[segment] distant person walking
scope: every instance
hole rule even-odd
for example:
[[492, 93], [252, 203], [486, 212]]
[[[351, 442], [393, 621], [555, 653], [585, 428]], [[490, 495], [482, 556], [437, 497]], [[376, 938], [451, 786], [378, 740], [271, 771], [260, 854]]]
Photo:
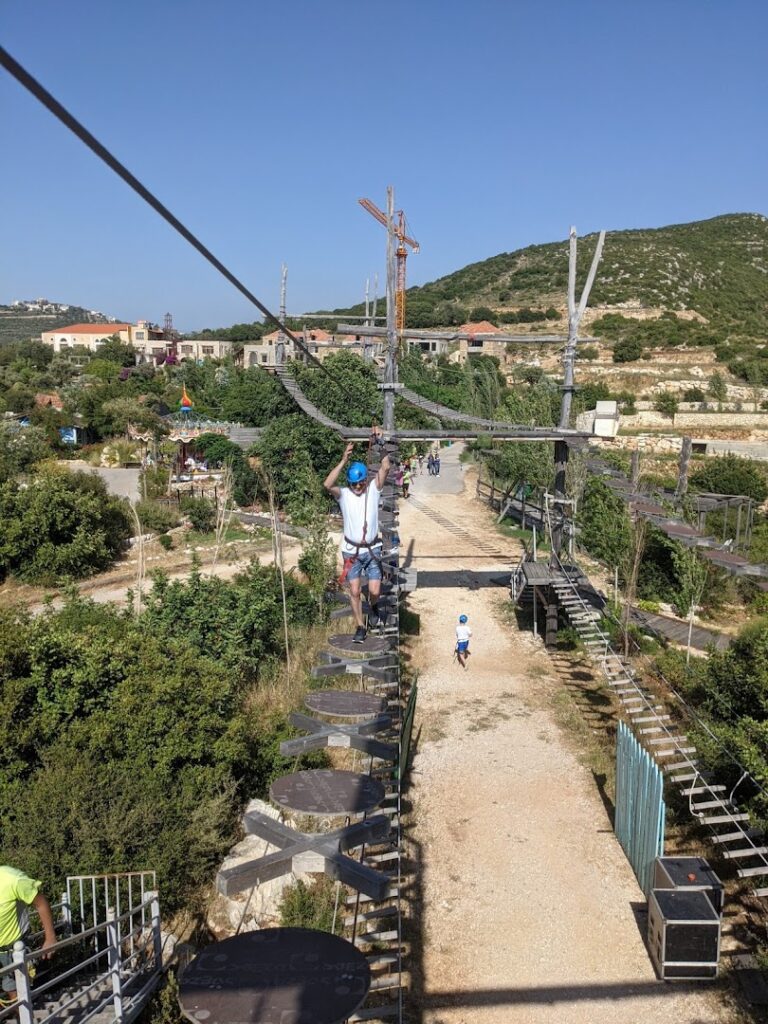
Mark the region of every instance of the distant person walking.
[[[55, 944], [57, 940], [50, 903], [41, 890], [42, 883], [29, 877], [18, 869], [5, 865], [0, 867], [0, 966], [9, 966], [13, 961], [13, 946], [17, 940], [24, 940], [29, 931], [27, 907], [33, 905], [39, 916], [44, 932], [43, 950], [47, 950]], [[11, 973], [2, 976], [2, 1001], [10, 1002], [16, 999], [15, 976]]]
[[419, 475], [423, 475], [424, 455], [419, 453], [418, 457]]
[[412, 478], [412, 472], [409, 463], [406, 463], [402, 475], [402, 490], [404, 499], [408, 499]]
[[460, 614], [456, 629], [456, 655], [459, 663], [466, 671], [467, 665], [466, 659], [469, 655], [469, 642], [472, 632], [468, 625], [468, 616], [465, 614]]
[[434, 475], [434, 456], [430, 450], [427, 461], [428, 473], [430, 476]]
[[440, 461], [441, 463], [439, 452], [435, 457], [434, 462], [434, 475], [439, 477], [440, 471]]

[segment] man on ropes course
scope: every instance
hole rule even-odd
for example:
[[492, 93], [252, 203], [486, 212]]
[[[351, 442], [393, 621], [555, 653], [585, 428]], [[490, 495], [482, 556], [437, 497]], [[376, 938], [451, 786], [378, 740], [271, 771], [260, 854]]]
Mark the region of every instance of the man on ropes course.
[[343, 566], [340, 583], [348, 581], [351, 607], [357, 628], [353, 638], [354, 643], [362, 643], [367, 635], [363, 619], [361, 587], [363, 573], [367, 577], [370, 611], [367, 625], [374, 629], [381, 620], [378, 607], [382, 576], [381, 553], [381, 539], [378, 535], [379, 497], [390, 468], [390, 458], [385, 454], [375, 475], [369, 478], [367, 466], [361, 462], [352, 462], [347, 471], [348, 486], [337, 487], [337, 481], [351, 455], [355, 444], [349, 443], [340, 462], [331, 470], [324, 482], [324, 486], [339, 503], [343, 521], [343, 537], [341, 547]]

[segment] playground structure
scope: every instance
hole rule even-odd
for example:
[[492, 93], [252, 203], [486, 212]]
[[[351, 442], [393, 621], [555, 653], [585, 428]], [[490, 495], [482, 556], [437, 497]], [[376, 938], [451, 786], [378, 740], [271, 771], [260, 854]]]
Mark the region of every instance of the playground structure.
[[[362, 686], [344, 691], [348, 704], [354, 694], [381, 698], [381, 710], [360, 722], [340, 726], [296, 712], [291, 722], [307, 735], [284, 743], [285, 755], [320, 746], [348, 747], [369, 758], [365, 772], [294, 773], [275, 782], [270, 795], [284, 810], [320, 818], [362, 816], [331, 832], [299, 832], [254, 812], [245, 813], [244, 828], [268, 841], [275, 851], [235, 870], [223, 869], [217, 881], [222, 892], [243, 891], [294, 869], [322, 871], [353, 889], [344, 923], [350, 934], [350, 963], [365, 960], [354, 1010], [344, 1016], [349, 1021], [403, 1019], [406, 950], [402, 927], [407, 872], [402, 853], [402, 797], [407, 775], [417, 688], [400, 676], [400, 595], [416, 582], [400, 568], [397, 550], [397, 499], [391, 479], [384, 490], [382, 522], [386, 627], [355, 651], [344, 633], [331, 637], [313, 676], [352, 676]], [[388, 239], [387, 362], [381, 388], [384, 393], [384, 437], [396, 462], [399, 440], [475, 437], [480, 433], [515, 442], [546, 440], [555, 442], [554, 491], [543, 512], [552, 552], [547, 564], [533, 560], [527, 550], [511, 577], [515, 600], [530, 590], [546, 609], [547, 639], [556, 634], [559, 612], [563, 610], [604, 673], [606, 687], [616, 696], [630, 731], [690, 803], [691, 811], [724, 850], [724, 856], [739, 862], [739, 878], [768, 875], [768, 847], [760, 846], [735, 802], [736, 786], [726, 797], [725, 787], [713, 783], [695, 759], [696, 751], [652, 691], [625, 658], [613, 651], [583, 577], [560, 561], [570, 512], [564, 479], [570, 448], [586, 438], [569, 427], [578, 329], [599, 262], [604, 236], [602, 232], [578, 307], [575, 300], [576, 234], [571, 229], [568, 297], [569, 331], [564, 354], [563, 398], [558, 426], [550, 429], [496, 423], [433, 404], [400, 387], [397, 380], [398, 321], [394, 207], [391, 189], [386, 222]], [[17, 1014], [20, 1024], [56, 1024], [60, 1019], [133, 1021], [158, 982], [163, 967], [159, 904], [154, 891], [144, 892], [123, 911], [105, 881], [105, 919], [61, 940], [61, 947], [87, 942], [87, 955], [55, 983], [29, 988], [29, 965], [41, 956], [15, 948], [13, 969], [19, 994], [16, 1004], [0, 1012], [0, 1020]], [[305, 347], [187, 229], [3, 50], [2, 64], [150, 204], [300, 349]], [[443, 419], [473, 424], [479, 430], [397, 431], [393, 404], [397, 395]], [[348, 440], [368, 435], [333, 421], [310, 402], [283, 367], [276, 376], [305, 413]], [[63, 982], [106, 960], [107, 967], [73, 993], [60, 991]], [[34, 1001], [59, 986], [59, 1002], [40, 1013]], [[229, 986], [258, 994], [258, 986], [241, 982], [233, 961]], [[314, 950], [322, 968], [327, 935], [316, 933]], [[219, 955], [226, 964], [225, 942], [209, 946], [201, 958]], [[219, 975], [219, 988], [228, 986], [229, 964]], [[89, 876], [95, 892], [105, 876]], [[350, 612], [342, 605], [334, 615], [339, 619]], [[637, 514], [655, 515], [634, 502]], [[337, 970], [337, 961], [328, 958], [327, 971]]]

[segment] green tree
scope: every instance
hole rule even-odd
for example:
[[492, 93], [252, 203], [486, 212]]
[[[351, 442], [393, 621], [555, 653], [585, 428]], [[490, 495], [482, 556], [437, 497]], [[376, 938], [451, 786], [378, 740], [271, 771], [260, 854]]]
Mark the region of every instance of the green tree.
[[644, 349], [642, 344], [639, 340], [628, 338], [617, 341], [614, 346], [612, 358], [614, 363], [619, 363], [632, 362], [641, 359], [644, 353]]
[[12, 480], [19, 474], [28, 471], [35, 463], [52, 456], [52, 451], [44, 431], [36, 427], [21, 428], [14, 422], [0, 421], [0, 482]]
[[0, 537], [0, 575], [12, 574], [29, 582], [54, 583], [63, 578], [82, 578], [106, 569], [117, 557], [131, 532], [128, 513], [122, 501], [109, 495], [101, 479], [88, 473], [51, 470], [36, 476], [26, 488], [11, 480], [0, 486], [0, 518], [5, 526]]
[[663, 391], [657, 397], [654, 402], [654, 409], [663, 414], [670, 417], [674, 417], [678, 410], [679, 406], [677, 395], [671, 391]]
[[727, 400], [727, 386], [721, 374], [717, 371], [709, 378], [708, 385], [708, 392], [717, 402], [723, 402]]
[[632, 546], [631, 526], [624, 502], [599, 478], [592, 478], [587, 483], [577, 517], [579, 543], [591, 554], [605, 562], [609, 567], [619, 566], [621, 576], [625, 576], [628, 568], [627, 562]]
[[98, 348], [97, 355], [97, 359], [115, 363], [122, 367], [130, 367], [135, 365], [136, 361], [136, 351], [132, 344], [123, 342], [118, 334], [113, 334]]
[[276, 378], [257, 368], [236, 371], [222, 391], [220, 409], [222, 418], [250, 426], [264, 426], [276, 417], [289, 414], [294, 405]]
[[306, 367], [296, 363], [292, 364], [292, 369], [301, 388], [310, 400], [332, 419], [344, 425], [363, 427], [370, 426], [374, 420], [380, 423], [383, 410], [383, 404], [374, 367], [353, 353], [342, 351], [326, 357], [322, 370], [315, 367]]
[[768, 497], [768, 475], [761, 464], [747, 458], [741, 458], [731, 453], [706, 460], [690, 477], [690, 485], [697, 490], [716, 493], [748, 496], [761, 503]]

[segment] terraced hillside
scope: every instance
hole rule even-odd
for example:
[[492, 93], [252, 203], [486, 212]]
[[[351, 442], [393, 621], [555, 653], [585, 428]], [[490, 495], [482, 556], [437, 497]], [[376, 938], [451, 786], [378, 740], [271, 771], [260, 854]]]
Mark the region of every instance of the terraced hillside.
[[108, 322], [105, 316], [94, 316], [90, 311], [78, 306], [69, 306], [66, 312], [36, 313], [10, 306], [0, 306], [0, 343], [39, 340], [42, 332], [58, 329], [75, 323]]
[[[648, 307], [661, 311], [695, 311], [719, 331], [759, 337], [768, 333], [768, 218], [759, 214], [733, 214], [702, 221], [659, 228], [608, 232], [601, 265], [591, 296], [590, 306]], [[446, 326], [473, 318], [473, 310], [491, 311], [499, 322], [544, 321], [548, 311], [563, 306], [567, 286], [568, 244], [566, 240], [501, 254], [471, 265], [433, 282], [407, 290], [407, 314], [409, 326]], [[596, 235], [589, 235], [579, 240], [579, 268], [577, 290], [583, 285], [596, 243]], [[364, 311], [361, 305], [335, 313]]]

